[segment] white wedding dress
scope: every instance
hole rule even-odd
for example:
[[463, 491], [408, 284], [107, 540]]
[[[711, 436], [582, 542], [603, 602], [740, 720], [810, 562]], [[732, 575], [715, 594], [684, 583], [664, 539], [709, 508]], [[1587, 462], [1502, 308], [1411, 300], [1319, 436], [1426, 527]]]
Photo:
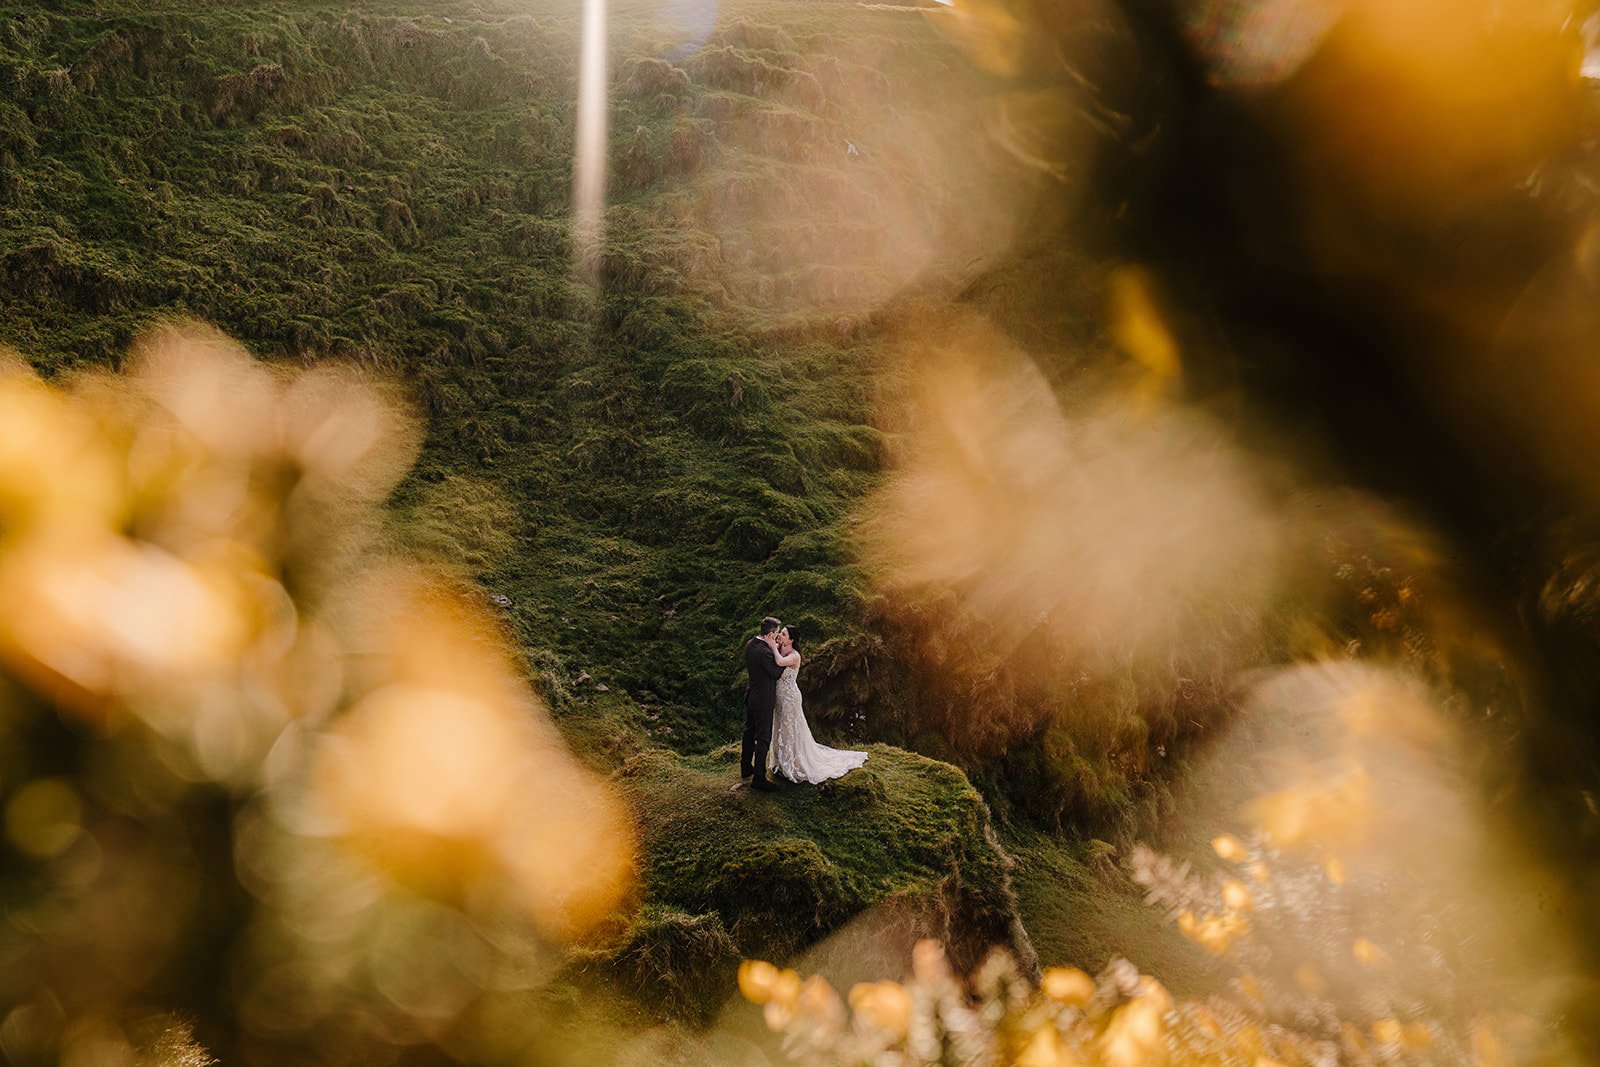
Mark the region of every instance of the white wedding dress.
[[784, 670], [777, 683], [771, 744], [768, 759], [768, 771], [776, 771], [791, 782], [815, 784], [841, 776], [863, 764], [869, 755], [865, 752], [834, 749], [818, 744], [813, 737], [804, 714], [802, 698], [797, 682], [798, 668], [789, 667]]

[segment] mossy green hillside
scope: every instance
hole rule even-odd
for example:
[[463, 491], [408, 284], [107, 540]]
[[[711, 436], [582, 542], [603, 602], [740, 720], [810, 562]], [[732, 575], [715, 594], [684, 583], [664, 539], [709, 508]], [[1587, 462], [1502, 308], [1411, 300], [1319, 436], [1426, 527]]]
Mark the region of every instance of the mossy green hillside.
[[868, 411], [879, 368], [869, 325], [847, 302], [816, 300], [810, 317], [758, 292], [775, 265], [761, 258], [785, 222], [755, 201], [792, 208], [791, 230], [819, 217], [806, 204], [848, 186], [858, 202], [810, 236], [840, 244], [838, 272], [853, 259], [847, 234], [884, 209], [852, 175], [881, 171], [896, 145], [858, 132], [864, 158], [832, 135], [895, 108], [935, 112], [960, 94], [959, 61], [915, 15], [830, 2], [807, 10], [750, 0], [726, 6], [718, 32], [682, 66], [666, 61], [647, 7], [613, 13], [613, 193], [596, 291], [582, 285], [568, 237], [577, 14], [561, 5], [393, 4], [380, 16], [333, 4], [147, 6], [133, 3], [8, 6], [0, 33], [0, 79], [8, 85], [4, 188], [0, 190], [1, 337], [47, 372], [116, 360], [149, 321], [173, 313], [211, 320], [270, 359], [348, 359], [398, 376], [411, 387], [429, 433], [415, 476], [400, 490], [398, 535], [511, 598], [506, 621], [561, 691], [582, 673], [668, 713], [661, 738], [691, 752], [737, 732], [738, 642], [750, 620], [779, 607], [826, 639], [849, 634], [863, 583], [846, 558], [847, 515], [875, 479], [884, 443]]
[[[47, 371], [114, 360], [154, 317], [187, 314], [216, 323], [269, 359], [346, 359], [403, 379], [428, 422], [427, 448], [399, 503], [434, 516], [419, 542], [511, 599], [507, 621], [560, 686], [583, 673], [672, 711], [674, 744], [688, 752], [728, 740], [741, 632], [767, 611], [781, 610], [825, 641], [858, 633], [863, 583], [844, 553], [848, 514], [873, 484], [883, 445], [869, 418], [877, 352], [863, 304], [907, 280], [896, 248], [873, 243], [880, 217], [911, 209], [881, 192], [927, 146], [894, 132], [926, 121], [963, 122], [961, 63], [915, 15], [829, 2], [805, 9], [740, 0], [696, 54], [673, 64], [674, 44], [649, 5], [618, 5], [612, 16], [612, 198], [592, 289], [575, 268], [569, 235], [577, 12], [560, 4], [391, 4], [380, 14], [327, 4], [9, 6], [0, 25], [0, 283], [0, 337]], [[463, 478], [488, 484], [507, 504], [492, 510], [501, 552], [483, 552], [483, 522], [456, 537], [439, 519], [468, 489]], [[909, 198], [923, 225], [963, 218], [947, 191]]]
[[[703, 961], [687, 971], [724, 980], [730, 951], [784, 955], [831, 931], [861, 909], [940, 904], [926, 928], [967, 944], [1012, 939], [1015, 910], [982, 801], [954, 767], [878, 746], [867, 769], [835, 785], [735, 806], [728, 743], [740, 730], [738, 640], [760, 615], [776, 609], [813, 631], [808, 689], [819, 724], [860, 703], [850, 686], [883, 684], [895, 655], [868, 629], [867, 582], [848, 555], [852, 515], [877, 482], [887, 445], [870, 403], [886, 374], [877, 304], [904, 285], [941, 299], [966, 263], [920, 259], [884, 232], [927, 232], [959, 251], [987, 224], [984, 144], [975, 115], [986, 84], [916, 14], [849, 3], [732, 0], [704, 48], [685, 56], [648, 5], [613, 7], [611, 200], [593, 288], [576, 268], [569, 236], [577, 9], [549, 3], [390, 3], [379, 14], [337, 3], [168, 4], [0, 4], [0, 334], [47, 374], [115, 361], [152, 320], [172, 314], [210, 320], [272, 361], [348, 360], [402, 381], [426, 424], [424, 453], [396, 501], [395, 537], [479, 581], [582, 752], [625, 785], [645, 826], [644, 910], [615, 966], [648, 974], [659, 952]], [[1046, 880], [1020, 881], [1027, 916], [1050, 914]], [[1059, 933], [1045, 962], [1094, 962]], [[956, 181], [942, 153], [974, 157], [970, 174]], [[625, 711], [623, 727], [593, 690], [602, 683]], [[671, 1009], [708, 1003], [694, 980]], [[785, 908], [742, 905], [766, 893]], [[844, 661], [870, 653], [871, 673]]]

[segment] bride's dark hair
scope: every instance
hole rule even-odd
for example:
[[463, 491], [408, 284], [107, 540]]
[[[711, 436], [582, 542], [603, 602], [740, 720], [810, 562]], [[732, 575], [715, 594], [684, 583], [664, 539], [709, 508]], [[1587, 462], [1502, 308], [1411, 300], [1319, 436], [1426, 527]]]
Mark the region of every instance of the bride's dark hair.
[[786, 627], [791, 644], [796, 648], [800, 648], [801, 642], [799, 632], [799, 628], [795, 625], [791, 624]]

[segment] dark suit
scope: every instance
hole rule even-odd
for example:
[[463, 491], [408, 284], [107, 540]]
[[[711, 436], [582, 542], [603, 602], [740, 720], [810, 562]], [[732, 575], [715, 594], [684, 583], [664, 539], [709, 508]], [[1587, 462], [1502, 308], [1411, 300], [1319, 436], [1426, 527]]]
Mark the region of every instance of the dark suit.
[[758, 637], [751, 637], [744, 647], [744, 659], [748, 675], [748, 687], [746, 699], [746, 719], [741, 756], [741, 776], [754, 775], [764, 782], [767, 755], [770, 744], [777, 682], [784, 669], [777, 664], [774, 650]]

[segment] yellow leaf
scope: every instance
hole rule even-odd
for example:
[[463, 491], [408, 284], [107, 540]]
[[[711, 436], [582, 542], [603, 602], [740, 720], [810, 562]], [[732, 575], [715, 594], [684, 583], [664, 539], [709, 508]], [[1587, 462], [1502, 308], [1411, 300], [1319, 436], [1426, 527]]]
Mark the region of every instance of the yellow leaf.
[[738, 982], [741, 993], [754, 1004], [765, 1004], [772, 999], [778, 975], [778, 969], [769, 962], [758, 960], [746, 960], [739, 965]]
[[1052, 1027], [1046, 1026], [1035, 1033], [1015, 1061], [1016, 1067], [1074, 1067], [1081, 1062], [1076, 1054], [1061, 1039]]
[[1045, 970], [1041, 982], [1041, 989], [1047, 997], [1064, 1004], [1080, 1005], [1088, 1001], [1095, 991], [1093, 979], [1080, 969], [1069, 967], [1053, 967]]
[[1139, 390], [1147, 396], [1159, 395], [1178, 380], [1181, 372], [1178, 344], [1162, 317], [1155, 300], [1148, 275], [1138, 267], [1122, 267], [1111, 277], [1112, 319], [1113, 337], [1126, 353], [1145, 368], [1146, 374]]
[[909, 1028], [912, 1005], [910, 994], [897, 982], [885, 980], [873, 983], [858, 983], [849, 992], [849, 1002], [858, 1019], [896, 1040], [904, 1037]]
[[1242, 842], [1236, 837], [1230, 834], [1225, 834], [1214, 837], [1211, 843], [1213, 850], [1222, 859], [1229, 862], [1238, 862], [1244, 859], [1246, 855], [1246, 849]]

